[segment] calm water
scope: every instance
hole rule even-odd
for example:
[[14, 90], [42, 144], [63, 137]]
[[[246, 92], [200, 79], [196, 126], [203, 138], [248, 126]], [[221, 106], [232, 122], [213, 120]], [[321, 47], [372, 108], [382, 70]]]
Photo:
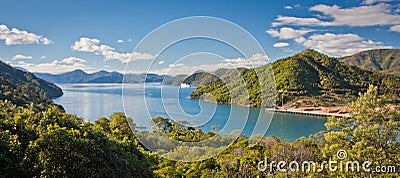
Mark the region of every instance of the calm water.
[[134, 122], [149, 129], [151, 128], [150, 121], [151, 118], [159, 115], [177, 120], [183, 120], [190, 121], [191, 126], [207, 131], [211, 131], [211, 126], [217, 126], [221, 131], [221, 133], [230, 133], [236, 129], [244, 129], [244, 134], [248, 136], [255, 134], [273, 135], [283, 139], [292, 141], [302, 136], [308, 137], [309, 135], [325, 129], [324, 124], [327, 120], [323, 118], [298, 115], [266, 112], [264, 109], [243, 107], [230, 105], [223, 105], [207, 103], [200, 100], [193, 100], [188, 97], [195, 88], [182, 88], [174, 86], [163, 86], [153, 83], [147, 83], [144, 88], [144, 84], [125, 84], [122, 91], [122, 84], [59, 84], [65, 93], [62, 97], [55, 99], [56, 103], [62, 104], [68, 113], [75, 114], [87, 120], [93, 121], [101, 117], [107, 117], [116, 112], [124, 112], [129, 116], [133, 118]]

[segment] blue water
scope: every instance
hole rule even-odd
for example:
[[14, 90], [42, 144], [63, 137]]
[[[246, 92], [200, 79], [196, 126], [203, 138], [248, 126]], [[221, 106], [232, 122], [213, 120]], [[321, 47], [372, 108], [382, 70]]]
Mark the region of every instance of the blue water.
[[76, 114], [76, 115], [92, 122], [101, 117], [108, 117], [115, 112], [125, 112], [127, 116], [132, 117], [134, 121], [138, 125], [151, 129], [150, 118], [157, 116], [163, 116], [177, 121], [181, 120], [190, 121], [189, 125], [196, 128], [205, 131], [210, 131], [212, 126], [215, 126], [220, 132], [225, 134], [230, 133], [235, 130], [243, 130], [243, 134], [249, 136], [253, 134], [272, 135], [276, 136], [282, 139], [292, 141], [303, 136], [307, 137], [312, 134], [324, 129], [325, 118], [299, 115], [276, 113], [272, 113], [259, 108], [250, 108], [232, 105], [218, 104], [207, 103], [201, 100], [195, 100], [189, 98], [190, 93], [196, 89], [194, 87], [186, 88], [182, 88], [175, 86], [166, 86], [154, 83], [145, 84], [123, 84], [123, 90], [121, 84], [59, 84], [65, 93], [62, 97], [55, 99], [56, 103], [62, 104], [68, 113]]

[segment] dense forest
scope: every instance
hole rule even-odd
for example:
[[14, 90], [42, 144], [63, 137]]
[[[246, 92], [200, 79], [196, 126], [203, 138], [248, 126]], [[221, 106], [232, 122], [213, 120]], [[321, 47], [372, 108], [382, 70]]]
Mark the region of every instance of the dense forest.
[[[262, 98], [266, 99], [272, 92], [273, 85], [266, 86], [274, 80], [268, 77], [272, 69], [274, 75], [276, 87], [276, 104], [280, 105], [283, 101], [290, 106], [318, 106], [343, 105], [355, 100], [359, 92], [365, 92], [371, 84], [379, 87], [379, 92], [386, 95], [394, 100], [398, 100], [400, 92], [400, 77], [395, 74], [387, 74], [375, 71], [369, 71], [350, 65], [341, 62], [337, 59], [317, 52], [313, 50], [306, 50], [289, 57], [278, 60], [271, 64], [251, 69], [245, 69], [241, 68], [237, 70], [236, 74], [225, 77], [213, 81], [199, 87], [191, 95], [192, 98], [201, 98], [205, 94], [209, 94], [208, 99], [211, 94], [217, 103], [229, 103], [259, 107], [270, 107], [274, 105], [268, 105], [269, 102], [262, 103]], [[200, 84], [205, 82], [196, 82]]]
[[36, 77], [34, 74], [17, 69], [10, 66], [0, 61], [0, 100], [6, 100], [11, 101], [15, 104], [19, 106], [30, 104], [32, 103], [36, 105], [41, 107], [46, 106], [52, 104], [51, 98], [60, 97], [63, 93], [61, 89], [57, 86], [51, 83]]
[[400, 49], [375, 49], [371, 50], [365, 51], [348, 56], [341, 58], [340, 61], [352, 65], [357, 66], [363, 69], [381, 71], [387, 73], [400, 74]]
[[[205, 133], [200, 130], [185, 127], [167, 118], [157, 117], [152, 119], [153, 131], [136, 131], [131, 118], [127, 117], [122, 113], [115, 113], [108, 118], [101, 118], [92, 123], [86, 122], [76, 116], [67, 114], [53, 106], [39, 112], [29, 107], [17, 106], [9, 101], [0, 101], [0, 177], [135, 177], [269, 177], [273, 176], [284, 177], [295, 177], [312, 176], [316, 177], [339, 176], [343, 177], [378, 176], [399, 176], [400, 158], [398, 154], [400, 150], [400, 143], [398, 139], [400, 124], [400, 112], [389, 106], [387, 100], [379, 95], [377, 87], [371, 86], [369, 90], [350, 105], [353, 109], [351, 117], [339, 118], [330, 118], [326, 124], [328, 130], [312, 135], [308, 138], [301, 138], [293, 142], [284, 141], [272, 136], [264, 137], [255, 145], [251, 144], [252, 138], [240, 136], [228, 147], [207, 149], [223, 149], [221, 153], [214, 157], [195, 162], [175, 161], [157, 156], [161, 153], [150, 152], [135, 136], [144, 132], [157, 133], [165, 133], [171, 138], [178, 140], [198, 142], [216, 136], [216, 132]], [[327, 160], [336, 161], [347, 161], [372, 162], [368, 170], [330, 171], [327, 164], [317, 164]], [[272, 161], [296, 161], [300, 163], [307, 161], [313, 161], [317, 163], [299, 167], [293, 171], [281, 171]], [[178, 147], [170, 151], [170, 155], [189, 159], [193, 155], [199, 155], [203, 150], [195, 148]], [[271, 160], [269, 165], [272, 169], [258, 170], [259, 162], [266, 160]], [[345, 160], [336, 156], [339, 149], [347, 151]], [[376, 172], [378, 165], [380, 169], [385, 166], [384, 172]], [[223, 139], [231, 135], [222, 135]]]
[[[260, 140], [254, 144], [254, 137], [247, 138], [237, 131], [226, 135], [219, 135], [217, 129], [210, 133], [184, 126], [182, 123], [158, 116], [150, 120], [153, 127], [151, 131], [137, 130], [133, 119], [120, 112], [115, 113], [108, 117], [100, 118], [93, 123], [87, 122], [82, 118], [67, 113], [53, 104], [51, 98], [63, 94], [55, 85], [36, 78], [31, 74], [14, 69], [7, 65], [2, 65], [2, 97], [0, 103], [0, 177], [308, 177], [363, 177], [372, 176], [393, 177], [400, 176], [400, 144], [399, 140], [400, 128], [400, 111], [390, 105], [391, 86], [387, 85], [388, 92], [377, 86], [357, 82], [365, 80], [362, 76], [354, 76], [354, 81], [346, 81], [346, 75], [355, 75], [357, 71], [370, 77], [392, 77], [385, 75], [377, 74], [338, 63], [323, 55], [308, 58], [310, 54], [317, 55], [315, 51], [307, 51], [285, 60], [307, 66], [312, 66], [313, 61], [325, 61], [320, 67], [328, 66], [348, 71], [331, 74], [339, 78], [335, 86], [339, 90], [351, 87], [358, 88], [363, 94], [357, 96], [349, 105], [351, 109], [351, 117], [330, 117], [325, 125], [327, 130], [290, 142], [271, 136], [261, 136]], [[369, 170], [357, 169], [331, 171], [329, 165], [322, 162], [329, 160], [340, 162], [369, 162]], [[231, 76], [243, 76], [242, 82], [250, 84], [249, 93], [257, 93], [258, 84], [251, 81], [262, 67], [254, 70], [239, 69], [237, 74], [231, 72]], [[168, 145], [164, 140], [153, 137], [162, 133], [175, 140], [199, 143], [193, 147]], [[278, 165], [278, 161], [305, 163], [292, 170], [283, 170]], [[138, 137], [149, 137], [151, 144], [162, 147], [155, 152], [148, 149]], [[217, 137], [220, 140], [210, 147], [200, 147], [203, 141]], [[22, 86], [33, 89], [29, 91], [24, 90], [19, 94], [6, 95], [3, 93], [16, 91]], [[259, 169], [261, 161], [269, 160], [269, 169]], [[221, 84], [217, 80], [202, 87], [210, 87]], [[310, 87], [307, 82], [301, 83], [292, 82], [306, 88]], [[257, 96], [245, 102], [257, 104]], [[339, 157], [337, 153], [343, 149], [347, 157]], [[213, 151], [222, 153], [215, 156], [205, 154]], [[298, 73], [291, 71], [295, 75], [309, 75], [304, 71]], [[221, 146], [220, 142], [233, 142], [227, 146]], [[158, 155], [165, 156], [183, 161], [174, 161]], [[199, 158], [203, 160], [191, 162], [184, 161]], [[314, 87], [317, 93], [324, 88]], [[269, 79], [264, 77], [259, 79], [265, 81]], [[221, 87], [219, 92], [223, 93], [224, 87]], [[364, 85], [369, 85], [364, 91]]]

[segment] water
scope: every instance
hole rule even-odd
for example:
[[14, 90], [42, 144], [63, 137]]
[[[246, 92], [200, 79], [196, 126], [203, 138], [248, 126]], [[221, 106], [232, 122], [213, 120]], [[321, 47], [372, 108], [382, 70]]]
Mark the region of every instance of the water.
[[144, 90], [143, 84], [124, 84], [124, 91], [121, 84], [59, 84], [65, 93], [62, 97], [55, 99], [56, 103], [62, 104], [67, 112], [76, 115], [92, 122], [101, 117], [108, 117], [115, 112], [125, 112], [127, 116], [131, 116], [138, 125], [151, 129], [150, 119], [158, 115], [176, 120], [185, 120], [190, 121], [191, 126], [204, 131], [211, 131], [211, 126], [215, 126], [224, 134], [230, 133], [234, 130], [239, 129], [244, 129], [243, 133], [247, 136], [255, 134], [273, 135], [285, 140], [292, 141], [303, 136], [307, 137], [312, 134], [324, 129], [325, 118], [299, 115], [276, 113], [271, 113], [259, 108], [248, 108], [239, 106], [207, 103], [200, 100], [194, 100], [189, 98], [190, 93], [196, 89], [194, 87], [182, 88], [175, 86], [163, 86], [153, 83], [147, 83]]

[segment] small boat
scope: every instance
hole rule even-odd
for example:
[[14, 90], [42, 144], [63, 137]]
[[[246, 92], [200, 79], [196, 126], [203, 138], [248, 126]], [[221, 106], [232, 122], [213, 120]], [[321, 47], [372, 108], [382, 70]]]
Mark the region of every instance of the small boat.
[[189, 88], [190, 86], [190, 85], [185, 83], [181, 83], [180, 87], [183, 88]]

